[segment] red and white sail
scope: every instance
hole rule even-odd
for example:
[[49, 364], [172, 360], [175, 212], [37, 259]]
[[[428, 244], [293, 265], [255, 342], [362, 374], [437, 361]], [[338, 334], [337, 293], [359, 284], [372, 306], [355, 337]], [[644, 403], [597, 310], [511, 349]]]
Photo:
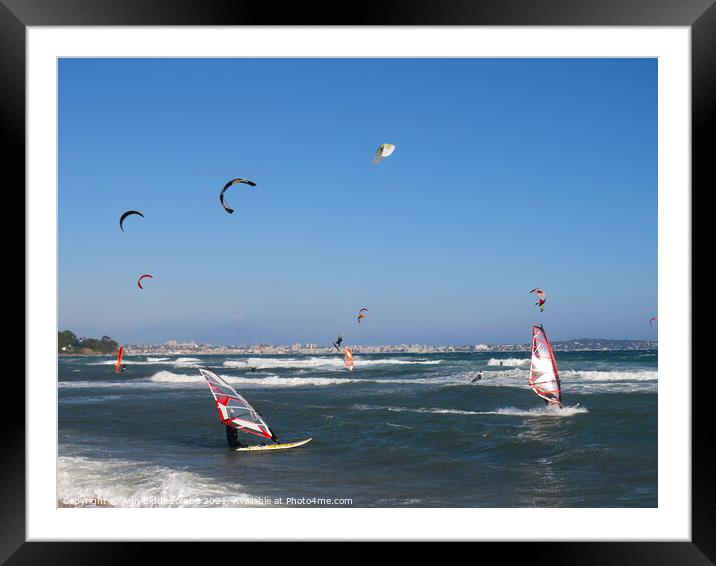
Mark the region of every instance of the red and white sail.
[[344, 362], [345, 366], [349, 371], [353, 371], [354, 364], [353, 357], [353, 353], [351, 349], [349, 348], [345, 348], [344, 353]]
[[274, 438], [274, 434], [266, 423], [250, 404], [219, 376], [208, 370], [200, 369], [201, 375], [205, 378], [215, 400], [217, 408], [220, 414], [220, 419], [223, 424], [236, 428], [247, 433], [271, 439]]
[[118, 356], [115, 368], [115, 373], [120, 373], [122, 368], [122, 362], [124, 350], [124, 346], [120, 346], [118, 353]]
[[557, 364], [550, 343], [542, 326], [533, 326], [532, 352], [529, 384], [535, 392], [538, 395], [550, 403], [561, 404], [562, 400], [561, 387]]

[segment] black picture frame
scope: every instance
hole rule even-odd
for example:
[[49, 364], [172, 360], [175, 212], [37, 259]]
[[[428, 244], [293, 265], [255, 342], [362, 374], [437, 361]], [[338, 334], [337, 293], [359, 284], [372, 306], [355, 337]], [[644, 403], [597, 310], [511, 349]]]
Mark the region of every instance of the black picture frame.
[[[712, 166], [713, 152], [708, 138], [713, 138], [716, 97], [716, 0], [623, 0], [609, 3], [592, 0], [454, 0], [440, 3], [423, 0], [383, 0], [379, 3], [287, 3], [278, 7], [270, 2], [196, 0], [0, 0], [0, 118], [6, 140], [5, 173], [14, 169], [16, 185], [25, 181], [25, 34], [27, 26], [192, 25], [550, 25], [579, 26], [690, 26], [692, 34], [692, 186], [707, 191], [716, 187]], [[692, 380], [692, 542], [648, 542], [482, 543], [498, 553], [500, 561], [524, 560], [562, 564], [713, 564], [716, 560], [716, 505], [712, 485], [716, 472], [707, 390], [709, 380]], [[8, 564], [121, 564], [149, 562], [151, 543], [25, 542], [25, 418], [24, 409], [4, 415], [2, 460], [0, 466], [0, 562]], [[328, 560], [361, 562], [385, 551], [369, 542], [319, 552]], [[181, 547], [168, 550], [188, 562], [195, 552], [202, 562], [216, 556], [214, 549]], [[6, 398], [25, 398], [24, 382], [6, 378], [3, 388]], [[265, 543], [242, 544], [241, 559], [265, 558]], [[445, 553], [438, 544], [430, 549], [417, 547], [424, 560], [433, 552]], [[279, 560], [293, 551], [282, 549], [272, 549], [272, 560]], [[469, 553], [479, 559], [471, 546]]]

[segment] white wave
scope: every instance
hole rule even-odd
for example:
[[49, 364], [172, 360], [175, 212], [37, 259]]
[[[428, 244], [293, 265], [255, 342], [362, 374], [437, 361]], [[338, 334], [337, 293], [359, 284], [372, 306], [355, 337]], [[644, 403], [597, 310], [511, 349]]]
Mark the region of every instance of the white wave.
[[243, 386], [260, 386], [283, 387], [298, 387], [338, 385], [358, 382], [359, 380], [343, 378], [308, 378], [296, 377], [290, 378], [274, 376], [262, 378], [244, 378], [233, 376], [222, 376], [226, 381]]
[[168, 371], [159, 371], [150, 377], [149, 380], [156, 383], [204, 383], [205, 379], [201, 375], [197, 374], [198, 375], [179, 374]]
[[501, 359], [492, 358], [487, 362], [487, 366], [500, 366], [515, 367], [529, 365], [531, 362], [530, 358], [524, 359], [513, 358]]
[[501, 408], [494, 411], [486, 411], [479, 414], [487, 414], [530, 417], [568, 417], [578, 414], [582, 414], [590, 412], [585, 407], [568, 407], [566, 406], [561, 409], [553, 405], [526, 410], [510, 407]]
[[[234, 385], [251, 386], [292, 387], [321, 386], [334, 385], [354, 382], [358, 380], [341, 378], [320, 378], [280, 377], [276, 375], [271, 375], [267, 377], [242, 377], [230, 375], [220, 375], [224, 380]], [[158, 383], [204, 383], [204, 378], [199, 375], [195, 376], [193, 375], [177, 374], [165, 371], [161, 371], [153, 375], [149, 380]]]
[[249, 506], [251, 497], [242, 492], [242, 486], [225, 482], [219, 483], [195, 473], [141, 462], [133, 462], [117, 459], [97, 460], [82, 456], [59, 456], [57, 463], [57, 484], [58, 504], [65, 506], [163, 507], [208, 507], [221, 506], [234, 507]]
[[573, 370], [559, 372], [563, 382], [572, 379], [575, 381], [658, 381], [658, 371], [637, 370], [633, 371], [595, 371]]
[[[274, 369], [283, 368], [306, 369], [331, 369], [344, 367], [343, 358], [337, 355], [332, 357], [289, 358], [250, 358], [245, 361], [247, 365], [261, 369]], [[411, 360], [387, 358], [373, 359], [356, 354], [354, 362], [356, 368], [367, 366], [394, 365], [436, 365], [444, 362], [442, 360], [427, 360], [423, 359]], [[228, 367], [233, 367], [225, 362], [224, 365]]]
[[170, 360], [170, 358], [166, 357], [148, 357], [147, 356], [146, 361], [151, 362], [162, 362]]
[[174, 363], [179, 364], [191, 364], [200, 363], [203, 361], [199, 359], [191, 357], [181, 357], [176, 359]]

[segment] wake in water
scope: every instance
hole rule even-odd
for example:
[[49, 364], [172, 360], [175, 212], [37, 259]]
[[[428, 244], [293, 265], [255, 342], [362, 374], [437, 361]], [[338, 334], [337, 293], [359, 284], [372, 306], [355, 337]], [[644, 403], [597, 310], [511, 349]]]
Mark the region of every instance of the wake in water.
[[493, 411], [475, 411], [454, 409], [438, 408], [417, 408], [385, 406], [365, 405], [353, 405], [354, 408], [360, 410], [387, 410], [393, 412], [406, 412], [440, 414], [469, 415], [499, 415], [529, 417], [568, 417], [589, 412], [586, 408], [580, 407], [565, 407], [561, 409], [556, 406], [548, 406], [525, 410], [512, 407], [506, 407], [497, 409]]

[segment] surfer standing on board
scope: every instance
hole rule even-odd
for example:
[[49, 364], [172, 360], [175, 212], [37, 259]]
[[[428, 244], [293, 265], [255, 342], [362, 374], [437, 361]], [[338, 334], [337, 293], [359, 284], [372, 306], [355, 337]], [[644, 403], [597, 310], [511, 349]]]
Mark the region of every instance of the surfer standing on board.
[[226, 434], [227, 442], [231, 448], [243, 448], [249, 445], [244, 444], [239, 441], [238, 434], [238, 430], [232, 426], [226, 425]]
[[476, 383], [476, 382], [481, 380], [482, 378], [482, 372], [479, 372], [475, 378], [470, 382], [472, 383]]

